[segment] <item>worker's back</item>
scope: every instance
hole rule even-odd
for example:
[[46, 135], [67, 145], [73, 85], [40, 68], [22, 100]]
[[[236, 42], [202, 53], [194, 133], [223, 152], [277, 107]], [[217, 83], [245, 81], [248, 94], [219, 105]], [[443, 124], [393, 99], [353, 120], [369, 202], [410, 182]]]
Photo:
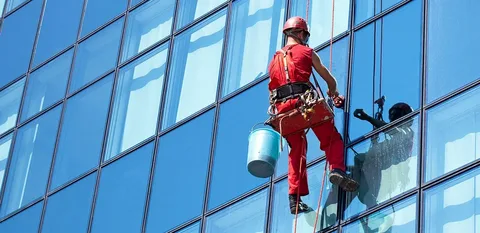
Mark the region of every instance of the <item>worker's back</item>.
[[[291, 44], [293, 45], [288, 45], [283, 48], [282, 47], [283, 51], [288, 51], [287, 59], [289, 74], [290, 81], [293, 83], [298, 82], [308, 82], [311, 75], [312, 69], [312, 49], [306, 46], [299, 44]], [[281, 50], [277, 51], [269, 65], [269, 72], [270, 78], [269, 89], [272, 90], [277, 88], [288, 83], [286, 79], [283, 60], [283, 54]]]

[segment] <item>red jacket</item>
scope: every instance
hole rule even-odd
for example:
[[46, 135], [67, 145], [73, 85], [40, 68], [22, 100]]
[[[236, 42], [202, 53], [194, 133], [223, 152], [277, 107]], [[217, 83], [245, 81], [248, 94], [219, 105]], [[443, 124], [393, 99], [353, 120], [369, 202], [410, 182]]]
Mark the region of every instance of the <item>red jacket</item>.
[[[310, 77], [312, 72], [312, 55], [313, 49], [303, 45], [299, 44], [292, 44], [294, 45], [289, 45], [282, 48], [283, 51], [287, 51], [287, 60], [289, 73], [290, 83], [301, 82], [309, 82]], [[268, 68], [270, 77], [269, 90], [271, 91], [288, 83], [285, 74], [284, 67], [283, 52], [280, 50], [275, 53], [271, 62], [270, 63]]]

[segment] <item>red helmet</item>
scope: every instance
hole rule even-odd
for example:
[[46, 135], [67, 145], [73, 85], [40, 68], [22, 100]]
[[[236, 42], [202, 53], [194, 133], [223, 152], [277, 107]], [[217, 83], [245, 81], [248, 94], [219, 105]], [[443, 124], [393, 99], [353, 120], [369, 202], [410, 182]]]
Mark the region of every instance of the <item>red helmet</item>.
[[303, 18], [296, 16], [288, 19], [284, 25], [283, 32], [285, 33], [286, 30], [291, 29], [299, 29], [303, 30], [309, 35], [310, 35], [308, 25], [306, 21]]

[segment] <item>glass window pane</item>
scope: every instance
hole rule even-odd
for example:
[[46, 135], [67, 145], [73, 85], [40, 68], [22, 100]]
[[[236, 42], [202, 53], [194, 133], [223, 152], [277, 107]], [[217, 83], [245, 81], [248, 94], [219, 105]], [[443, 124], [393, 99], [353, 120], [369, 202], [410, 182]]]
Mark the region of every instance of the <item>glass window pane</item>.
[[226, 11], [222, 11], [199, 24], [180, 35], [175, 40], [172, 63], [169, 78], [166, 99], [165, 110], [162, 125], [162, 130], [178, 122], [214, 102], [216, 98], [217, 88], [223, 43], [223, 39], [226, 16]]
[[49, 175], [58, 128], [61, 110], [61, 106], [58, 106], [31, 122], [19, 129], [15, 144], [9, 171], [7, 178], [2, 205], [0, 211], [0, 215], [4, 216], [28, 204], [44, 195]]
[[[4, 175], [5, 175], [5, 171], [7, 164], [9, 156], [12, 139], [13, 133], [10, 134], [0, 139], [0, 192], [2, 191]], [[0, 195], [0, 203], [2, 199]]]
[[180, 29], [190, 23], [212, 10], [226, 1], [227, 0], [193, 0], [195, 1], [187, 0], [179, 0], [179, 10], [177, 16], [177, 21], [176, 30]]
[[46, 109], [56, 102], [62, 99], [65, 95], [65, 90], [67, 85], [73, 53], [73, 48], [67, 52], [56, 58], [31, 74], [28, 81], [26, 93], [21, 116], [21, 120], [22, 122], [26, 120], [41, 111]]
[[170, 34], [172, 25], [175, 2], [174, 0], [160, 1], [162, 0], [151, 0], [133, 11], [129, 14], [122, 55], [122, 62], [127, 60], [140, 52], [156, 43]]
[[355, 0], [355, 25], [357, 25], [378, 14], [390, 8], [396, 4], [402, 1], [403, 0]]
[[430, 0], [428, 4], [428, 26], [427, 57], [427, 101], [430, 102], [455, 90], [469, 83], [479, 79], [480, 75], [480, 70], [476, 68], [479, 59], [480, 49], [480, 30], [471, 30], [471, 22], [480, 22], [480, 14], [477, 13], [480, 8], [480, 1], [473, 0], [461, 1], [452, 1]]
[[17, 7], [23, 3], [27, 1], [28, 0], [8, 0], [7, 3], [6, 10], [8, 13], [11, 9], [12, 10]]
[[[377, 107], [373, 102], [385, 95], [386, 99], [383, 107], [387, 115], [379, 120], [385, 119], [381, 124], [385, 124], [388, 118], [388, 112], [393, 105], [400, 102], [406, 103], [414, 110], [419, 108], [421, 92], [421, 73], [422, 57], [421, 53], [422, 35], [422, 1], [412, 1], [411, 2], [381, 19], [357, 32], [355, 37], [352, 79], [351, 109], [349, 137], [352, 141], [370, 131], [374, 128], [366, 121], [357, 120], [354, 115], [355, 111], [363, 109], [367, 115], [374, 117], [374, 111]], [[399, 37], [399, 33], [406, 36]], [[410, 90], [406, 96], [406, 90]]]
[[25, 82], [25, 78], [24, 78], [0, 92], [0, 134], [4, 133], [16, 125], [17, 118], [23, 92]]
[[480, 194], [479, 190], [480, 184], [480, 171], [477, 167], [476, 169], [454, 178], [437, 186], [425, 191], [424, 196], [425, 200], [424, 205], [424, 233], [446, 233], [469, 232], [479, 232], [479, 202]]
[[37, 233], [40, 222], [40, 218], [43, 206], [43, 200], [18, 214], [8, 219], [0, 224], [0, 232], [5, 233]]
[[117, 63], [120, 41], [124, 19], [121, 18], [115, 22], [81, 43], [78, 46], [70, 86], [69, 93], [72, 93], [87, 84], [103, 75], [107, 72], [115, 67]]
[[261, 1], [255, 0], [239, 0], [233, 2], [231, 21], [227, 52], [227, 61], [225, 65], [225, 69], [222, 96], [225, 96], [268, 73], [268, 58], [271, 58], [276, 51], [281, 48], [283, 40], [282, 31], [285, 18], [285, 0], [265, 0]]
[[97, 174], [96, 172], [95, 172], [61, 191], [49, 197], [42, 230], [43, 233], [86, 233], [90, 217], [90, 213]]
[[200, 230], [200, 222], [198, 222], [190, 226], [179, 231], [174, 232], [176, 233], [198, 233], [202, 232]]
[[0, 15], [2, 15], [3, 17], [4, 8], [6, 4], [5, 5], [6, 0], [0, 0]]
[[[267, 113], [268, 104], [268, 82], [267, 80], [246, 91], [238, 96], [231, 99], [221, 105], [215, 149], [213, 166], [212, 171], [208, 204], [208, 209], [214, 208], [268, 181], [268, 178], [258, 178], [250, 174], [246, 168], [248, 144], [247, 139], [251, 129], [255, 124], [264, 122], [269, 117]], [[235, 185], [231, 184], [232, 179], [236, 181]], [[241, 120], [237, 117], [242, 116]]]
[[[309, 46], [313, 48], [318, 46], [325, 42], [330, 40], [332, 27], [332, 0], [300, 0], [298, 1], [293, 1], [291, 8], [292, 12], [291, 15], [306, 18], [307, 5], [307, 1], [309, 2], [308, 15], [308, 22], [310, 31]], [[334, 8], [334, 37], [348, 30], [350, 19], [350, 0], [336, 0]]]
[[417, 209], [416, 196], [412, 196], [412, 197], [394, 204], [390, 205], [379, 211], [361, 219], [343, 228], [341, 232], [348, 233], [359, 233], [382, 232], [390, 232], [394, 233], [407, 232], [412, 233], [417, 232]]
[[[0, 84], [0, 88], [27, 72], [29, 64], [39, 19], [43, 1], [34, 0], [29, 3], [5, 19], [2, 23], [2, 33], [0, 33], [0, 69], [1, 73]], [[9, 9], [8, 4], [12, 4], [12, 0], [7, 3], [7, 10]]]
[[130, 7], [134, 7], [135, 6], [141, 2], [147, 2], [150, 0], [131, 0], [131, 2]]
[[359, 189], [355, 192], [347, 194], [345, 212], [346, 218], [350, 217], [373, 207], [399, 195], [417, 186], [418, 171], [417, 171], [419, 147], [419, 129], [418, 116], [413, 119], [409, 119], [408, 121], [377, 135], [358, 144], [348, 150], [346, 166], [353, 178], [359, 183]]
[[[101, 175], [92, 228], [92, 233], [117, 232], [140, 233], [142, 226], [143, 216], [147, 189], [154, 146], [152, 142], [123, 157], [119, 160], [103, 168]], [[180, 211], [176, 209], [172, 211]]]
[[83, 0], [71, 0], [67, 1], [63, 0], [46, 0], [46, 6], [43, 17], [39, 34], [38, 43], [37, 41], [33, 68], [54, 55], [58, 53], [76, 41], [83, 7]]
[[479, 86], [427, 111], [426, 118], [426, 132], [425, 181], [431, 180], [476, 160], [480, 157], [480, 104], [478, 100], [480, 99], [480, 86]]
[[52, 180], [51, 189], [52, 190], [98, 165], [102, 147], [107, 116], [108, 112], [113, 81], [113, 74], [99, 81], [92, 86], [70, 98], [67, 102], [62, 128], [58, 144], [58, 148]]
[[[314, 225], [317, 212], [318, 202], [322, 181], [325, 162], [320, 163], [307, 169], [309, 195], [301, 197], [303, 202], [313, 209], [313, 211], [299, 214], [297, 218], [297, 232], [313, 232]], [[295, 223], [295, 214], [291, 214], [289, 205], [288, 192], [289, 189], [287, 179], [285, 179], [275, 185], [272, 215], [272, 224], [270, 232], [275, 233], [290, 233]], [[325, 179], [325, 186], [323, 190], [321, 206], [316, 227], [317, 231], [336, 224], [337, 218], [338, 188], [334, 188], [328, 180], [328, 175]]]
[[[156, 161], [155, 175], [148, 214], [147, 233], [161, 232], [165, 232], [177, 226], [202, 214], [206, 182], [210, 153], [211, 138], [213, 126], [213, 122], [215, 110], [213, 109], [160, 138], [158, 153]], [[169, 192], [165, 192], [165, 187], [175, 187], [175, 195]], [[182, 210], [180, 211], [164, 211], [166, 210]], [[179, 140], [184, 146], [179, 146]], [[179, 166], [172, 166], [172, 164], [179, 164]], [[176, 174], [172, 178], [171, 174]]]
[[266, 213], [269, 190], [266, 189], [233, 205], [228, 207], [213, 215], [206, 218], [206, 222], [205, 233], [233, 233], [256, 232], [264, 232], [266, 221]]
[[83, 21], [81, 32], [81, 38], [88, 34], [92, 32], [109, 21], [113, 19], [117, 16], [123, 13], [127, 9], [128, 0], [88, 0]]
[[117, 84], [114, 103], [110, 123], [105, 159], [105, 161], [115, 156], [142, 141], [155, 134], [158, 118], [165, 73], [168, 49], [169, 43], [166, 43], [124, 67], [120, 71]]

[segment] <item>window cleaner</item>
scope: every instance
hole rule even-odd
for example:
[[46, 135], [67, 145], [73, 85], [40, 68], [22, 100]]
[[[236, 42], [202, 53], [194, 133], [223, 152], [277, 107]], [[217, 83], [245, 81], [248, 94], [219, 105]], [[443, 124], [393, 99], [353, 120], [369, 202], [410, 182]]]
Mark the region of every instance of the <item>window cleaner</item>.
[[312, 73], [312, 66], [328, 85], [327, 95], [331, 98], [329, 104], [342, 109], [344, 102], [344, 97], [339, 95], [336, 80], [324, 65], [316, 52], [307, 45], [310, 34], [307, 23], [302, 17], [292, 17], [286, 21], [283, 31], [287, 39], [286, 45], [280, 50], [276, 52], [268, 67], [270, 78], [268, 87], [270, 92], [270, 105], [269, 112], [271, 117], [266, 123], [279, 132], [287, 141], [291, 149], [289, 153], [288, 166], [289, 200], [291, 214], [306, 212], [312, 211], [299, 197], [309, 195], [306, 168], [306, 161], [307, 143], [305, 130], [312, 129], [321, 144], [319, 148], [325, 151], [330, 170], [329, 179], [332, 184], [337, 185], [347, 192], [354, 192], [358, 187], [358, 183], [346, 175], [345, 168], [343, 141], [334, 124], [333, 106], [328, 106], [324, 98], [319, 97], [320, 88], [314, 75], [318, 91], [309, 80]]

